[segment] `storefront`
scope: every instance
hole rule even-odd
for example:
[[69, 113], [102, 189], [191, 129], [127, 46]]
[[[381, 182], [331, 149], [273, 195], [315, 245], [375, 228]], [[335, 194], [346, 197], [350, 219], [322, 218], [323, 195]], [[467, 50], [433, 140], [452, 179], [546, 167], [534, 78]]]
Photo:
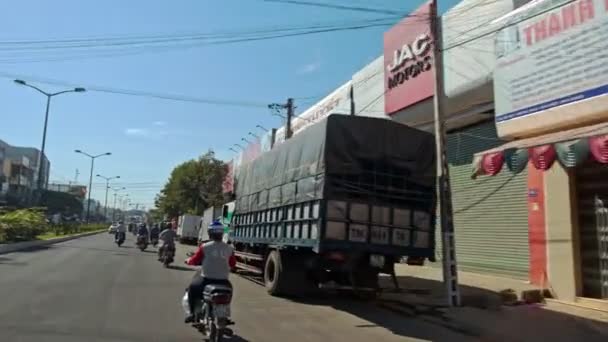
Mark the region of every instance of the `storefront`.
[[[491, 51], [494, 44], [494, 35], [490, 34], [484, 38], [456, 49], [451, 49], [444, 55], [444, 65], [448, 137], [447, 150], [450, 169], [454, 214], [456, 250], [459, 269], [469, 271], [527, 279], [529, 270], [529, 253], [527, 204], [526, 200], [527, 176], [525, 172], [515, 175], [500, 175], [494, 178], [475, 180], [470, 177], [474, 154], [501, 145], [506, 142], [498, 137], [494, 121], [494, 109], [491, 77], [496, 57]], [[385, 110], [391, 119], [414, 127], [432, 132], [434, 128], [433, 111], [434, 81], [432, 67], [426, 64], [432, 56], [432, 50], [426, 43], [431, 24], [418, 18], [430, 15], [431, 7], [429, 2], [385, 34], [384, 69]], [[482, 26], [480, 20], [487, 21], [489, 17], [500, 17], [513, 9], [513, 3], [504, 1], [481, 5], [484, 0], [469, 0], [460, 3], [442, 17], [444, 36], [444, 45], [456, 44], [463, 40], [462, 31], [469, 30], [472, 36], [496, 30], [490, 25]], [[411, 49], [411, 60], [404, 59], [394, 51], [399, 49]], [[437, 252], [441, 251], [440, 234], [437, 234]], [[395, 79], [403, 82], [396, 85]], [[411, 76], [406, 79], [404, 73]]]
[[580, 0], [576, 1], [539, 1], [499, 19], [506, 28], [497, 36], [497, 64], [494, 74], [494, 88], [496, 108], [496, 129], [500, 139], [512, 139], [509, 143], [475, 154], [475, 174], [487, 176], [528, 173], [528, 208], [530, 252], [530, 280], [541, 287], [550, 288], [559, 300], [587, 302], [606, 308], [608, 291], [608, 56], [598, 52], [608, 49], [608, 3], [603, 0]]

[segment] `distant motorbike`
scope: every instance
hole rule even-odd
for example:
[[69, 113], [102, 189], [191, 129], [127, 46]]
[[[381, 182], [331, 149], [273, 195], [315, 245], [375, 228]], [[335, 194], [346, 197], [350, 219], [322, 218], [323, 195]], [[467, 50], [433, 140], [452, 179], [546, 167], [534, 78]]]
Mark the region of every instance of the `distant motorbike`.
[[[205, 287], [203, 294], [203, 299], [195, 309], [194, 315], [195, 319], [193, 325], [198, 330], [211, 342], [220, 342], [224, 340], [224, 337], [233, 337], [233, 331], [226, 326], [234, 324], [230, 319], [230, 305], [232, 297], [232, 289], [228, 286], [216, 284], [210, 284]], [[184, 307], [187, 308], [187, 303], [188, 295], [186, 291], [183, 301]]]
[[115, 236], [115, 242], [119, 247], [123, 244], [125, 240], [125, 235], [127, 235], [123, 232], [117, 232]]
[[175, 248], [176, 247], [168, 245], [170, 246], [163, 246], [160, 255], [160, 261], [163, 263], [164, 267], [168, 267], [174, 260], [175, 252]]
[[143, 251], [147, 248], [148, 244], [148, 241], [146, 236], [140, 235], [141, 236], [137, 236], [137, 240], [136, 244], [138, 248], [142, 251]]
[[151, 243], [153, 247], [157, 247], [159, 241], [158, 237], [152, 237], [150, 243], [151, 241]]

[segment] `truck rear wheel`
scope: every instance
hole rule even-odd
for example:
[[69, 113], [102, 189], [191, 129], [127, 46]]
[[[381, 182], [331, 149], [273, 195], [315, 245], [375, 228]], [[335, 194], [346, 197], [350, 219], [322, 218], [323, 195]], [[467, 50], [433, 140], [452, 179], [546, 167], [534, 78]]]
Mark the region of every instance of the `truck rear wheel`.
[[281, 259], [281, 253], [275, 250], [271, 251], [267, 258], [265, 265], [264, 274], [264, 281], [267, 292], [271, 295], [276, 296], [285, 295], [289, 282], [288, 276], [288, 272], [285, 272], [285, 269]]

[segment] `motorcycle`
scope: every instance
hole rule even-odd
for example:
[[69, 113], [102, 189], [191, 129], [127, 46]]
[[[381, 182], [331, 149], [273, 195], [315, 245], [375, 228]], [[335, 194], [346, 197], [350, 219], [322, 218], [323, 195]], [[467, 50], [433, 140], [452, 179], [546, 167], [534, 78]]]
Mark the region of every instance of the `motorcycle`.
[[[230, 319], [230, 304], [232, 297], [232, 289], [228, 286], [216, 284], [211, 284], [206, 286], [203, 292], [203, 299], [195, 309], [193, 326], [203, 334], [208, 341], [213, 342], [219, 342], [223, 341], [225, 336], [229, 338], [233, 336], [233, 331], [226, 326], [234, 324]], [[188, 295], [186, 291], [183, 301], [184, 308], [187, 309]]]
[[163, 246], [161, 252], [160, 258], [159, 260], [163, 263], [164, 267], [168, 267], [174, 260], [175, 252], [175, 247], [173, 246]]
[[158, 237], [152, 237], [151, 239], [151, 243], [153, 247], [157, 247], [159, 241]]
[[115, 242], [120, 248], [123, 243], [124, 243], [125, 239], [125, 233], [123, 232], [117, 232], [115, 238]]
[[148, 244], [148, 241], [146, 236], [141, 235], [137, 237], [137, 241], [136, 244], [138, 248], [142, 251], [143, 251], [147, 248]]

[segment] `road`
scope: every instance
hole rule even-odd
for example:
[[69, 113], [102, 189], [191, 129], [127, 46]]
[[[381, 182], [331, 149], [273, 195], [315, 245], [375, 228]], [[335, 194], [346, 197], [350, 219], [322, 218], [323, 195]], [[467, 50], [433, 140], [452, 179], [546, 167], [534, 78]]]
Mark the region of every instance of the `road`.
[[[201, 341], [201, 334], [184, 324], [180, 298], [193, 273], [193, 268], [177, 265], [171, 269], [165, 269], [156, 261], [154, 249], [142, 252], [134, 248], [133, 236], [129, 236], [124, 246], [118, 248], [107, 233], [69, 241], [43, 248], [0, 255], [0, 329], [2, 341], [31, 342], [44, 342]], [[268, 296], [260, 285], [239, 276], [232, 276], [235, 294], [232, 310], [236, 335], [231, 341], [289, 342], [362, 341], [468, 341], [470, 338], [434, 324], [399, 315], [367, 303], [329, 296], [306, 303]], [[178, 260], [183, 260], [187, 251], [194, 247], [178, 247]]]

